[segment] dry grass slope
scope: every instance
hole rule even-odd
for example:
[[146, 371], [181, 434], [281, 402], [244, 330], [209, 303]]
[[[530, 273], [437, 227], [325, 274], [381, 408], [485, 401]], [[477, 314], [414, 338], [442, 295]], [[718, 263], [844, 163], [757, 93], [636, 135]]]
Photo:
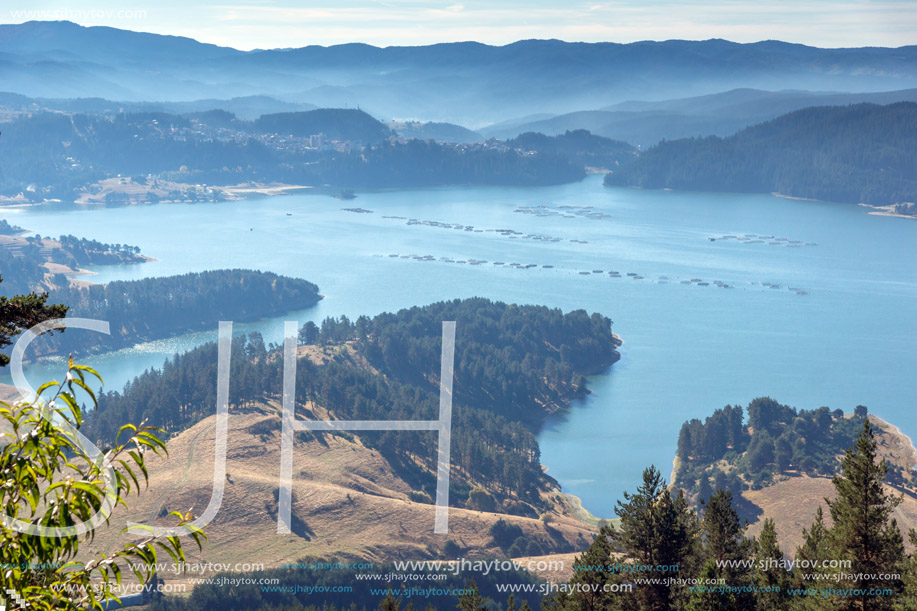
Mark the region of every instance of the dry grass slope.
[[[834, 499], [835, 493], [831, 478], [797, 475], [756, 491], [747, 491], [742, 494], [743, 498], [760, 508], [762, 513], [756, 521], [750, 524], [748, 531], [749, 535], [758, 535], [766, 517], [774, 520], [782, 552], [792, 555], [803, 541], [802, 530], [811, 526], [818, 506], [823, 508], [827, 523], [830, 524], [830, 515], [825, 499]], [[871, 423], [876, 427], [879, 456], [893, 464], [912, 470], [917, 463], [917, 454], [909, 438], [904, 435], [894, 426], [874, 416], [869, 416]], [[905, 536], [909, 528], [917, 528], [917, 495], [909, 491], [887, 486], [886, 493], [903, 496], [903, 500], [894, 515]]]
[[[564, 512], [561, 505], [549, 526], [536, 519], [454, 508], [450, 510], [449, 536], [433, 534], [434, 505], [410, 501], [411, 487], [397, 476], [383, 456], [361, 444], [358, 438], [324, 436], [324, 441], [295, 442], [293, 494], [294, 535], [277, 535], [277, 492], [280, 460], [280, 417], [276, 406], [262, 405], [252, 409], [230, 411], [225, 495], [219, 513], [206, 530], [210, 542], [188, 561], [231, 563], [250, 562], [272, 567], [310, 555], [373, 559], [377, 561], [406, 558], [441, 558], [443, 546], [449, 538], [468, 550], [468, 557], [500, 554], [487, 531], [500, 518], [519, 525], [528, 536], [567, 541], [581, 550], [588, 546], [596, 531]], [[163, 523], [159, 517], [166, 510], [203, 512], [211, 495], [215, 438], [214, 415], [169, 440], [169, 458], [150, 461], [150, 488], [131, 502], [130, 520]], [[107, 529], [101, 530], [91, 548], [102, 551], [127, 543], [131, 538], [120, 533], [128, 517], [122, 510]]]

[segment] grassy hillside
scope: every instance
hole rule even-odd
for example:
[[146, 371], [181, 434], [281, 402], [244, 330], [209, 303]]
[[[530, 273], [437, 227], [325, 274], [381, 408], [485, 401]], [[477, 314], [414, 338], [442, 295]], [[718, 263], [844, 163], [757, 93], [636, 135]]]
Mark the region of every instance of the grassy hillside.
[[734, 494], [740, 514], [750, 522], [749, 534], [757, 536], [766, 518], [774, 519], [783, 550], [792, 553], [802, 540], [802, 529], [810, 526], [820, 503], [828, 516], [825, 498], [833, 499], [836, 494], [831, 478], [839, 471], [841, 459], [856, 437], [865, 417], [873, 424], [877, 445], [877, 456], [890, 464], [885, 483], [888, 492], [904, 498], [894, 515], [905, 528], [917, 527], [917, 488], [913, 470], [917, 463], [917, 453], [910, 440], [891, 424], [871, 415], [860, 405], [853, 415], [822, 407], [817, 410], [797, 410], [767, 398], [758, 398], [745, 409], [740, 406], [728, 406], [702, 421], [696, 419], [683, 424], [672, 476], [672, 485], [685, 491], [697, 502], [708, 498], [715, 489], [728, 489]]
[[[547, 415], [588, 392], [585, 375], [600, 371], [617, 360], [620, 341], [611, 334], [609, 318], [580, 311], [566, 313], [545, 307], [508, 305], [483, 299], [449, 301], [350, 321], [346, 317], [326, 319], [321, 327], [305, 325], [300, 336], [304, 348], [297, 367], [297, 396], [304, 417], [316, 419], [369, 420], [389, 419], [426, 420], [434, 418], [439, 404], [438, 380], [441, 343], [441, 320], [457, 321], [450, 495], [454, 506], [535, 517], [555, 504], [543, 495], [556, 491], [557, 483], [543, 472], [535, 433]], [[211, 415], [216, 402], [217, 345], [209, 344], [167, 361], [161, 371], [149, 371], [136, 378], [123, 393], [109, 392], [102, 395], [85, 428], [86, 435], [108, 445], [123, 423], [144, 420], [175, 435]], [[229, 403], [237, 408], [280, 399], [283, 361], [277, 349], [268, 349], [258, 334], [233, 339]], [[413, 499], [430, 501], [435, 496], [436, 438], [427, 432], [361, 432], [361, 443], [384, 456], [398, 476], [413, 486]]]
[[[585, 548], [595, 532], [574, 518], [555, 513], [549, 524], [539, 519], [456, 507], [450, 509], [449, 536], [433, 535], [433, 504], [412, 499], [413, 486], [400, 477], [390, 462], [378, 451], [366, 446], [360, 438], [345, 433], [316, 435], [310, 440], [296, 439], [293, 461], [293, 535], [277, 536], [277, 488], [280, 460], [280, 408], [271, 401], [230, 410], [226, 484], [221, 510], [207, 531], [210, 543], [189, 562], [262, 562], [272, 568], [308, 555], [371, 559], [377, 561], [408, 558], [443, 558], [446, 541], [453, 541], [471, 557], [506, 555], [490, 533], [491, 526], [501, 519], [520, 528], [526, 539], [537, 543], [543, 552], [570, 551]], [[155, 458], [150, 462], [151, 488], [134, 502], [128, 515], [122, 510], [109, 528], [99, 532], [92, 549], [105, 550], [130, 539], [120, 532], [127, 519], [155, 523], [165, 509], [203, 511], [211, 496], [215, 417], [211, 415], [168, 441], [169, 458]], [[550, 492], [545, 498], [554, 507]]]

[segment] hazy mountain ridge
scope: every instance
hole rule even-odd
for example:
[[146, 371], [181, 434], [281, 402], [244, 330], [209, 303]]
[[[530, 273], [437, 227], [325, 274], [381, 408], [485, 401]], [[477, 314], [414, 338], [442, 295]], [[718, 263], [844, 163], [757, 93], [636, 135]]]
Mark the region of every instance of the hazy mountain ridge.
[[917, 101], [917, 89], [869, 93], [844, 93], [801, 91], [767, 91], [752, 89], [735, 89], [715, 94], [653, 102], [643, 101], [628, 101], [597, 110], [585, 110], [529, 121], [513, 121], [484, 128], [482, 132], [489, 136], [505, 138], [529, 131], [536, 131], [550, 135], [563, 133], [569, 130], [586, 129], [594, 134], [625, 141], [645, 148], [662, 140], [711, 135], [728, 136], [746, 127], [769, 120], [790, 112], [811, 106], [842, 105], [862, 103], [886, 104], [904, 101]]
[[252, 120], [266, 114], [315, 110], [316, 106], [311, 104], [287, 102], [269, 96], [253, 95], [222, 99], [201, 99], [183, 102], [138, 101], [112, 100], [98, 97], [84, 98], [54, 98], [30, 97], [15, 93], [0, 92], [0, 107], [15, 114], [36, 112], [46, 110], [68, 113], [137, 113], [160, 112], [174, 114], [200, 113], [215, 110], [222, 110], [232, 113], [242, 119]]
[[470, 127], [539, 112], [570, 112], [585, 108], [599, 108], [637, 97], [659, 98], [705, 94], [738, 87], [771, 89], [802, 88], [827, 90], [872, 91], [917, 87], [917, 47], [845, 49], [823, 49], [772, 41], [742, 44], [722, 40], [619, 43], [571, 43], [555, 40], [525, 40], [499, 47], [470, 42], [411, 47], [377, 47], [361, 44], [245, 52], [186, 39], [105, 28], [84, 28], [68, 22], [30, 22], [0, 28], [0, 74], [6, 89], [28, 95], [54, 97], [117, 97], [129, 100], [160, 98], [168, 91], [170, 101], [263, 94], [325, 106], [365, 106], [377, 115], [419, 117], [429, 120], [456, 122]]

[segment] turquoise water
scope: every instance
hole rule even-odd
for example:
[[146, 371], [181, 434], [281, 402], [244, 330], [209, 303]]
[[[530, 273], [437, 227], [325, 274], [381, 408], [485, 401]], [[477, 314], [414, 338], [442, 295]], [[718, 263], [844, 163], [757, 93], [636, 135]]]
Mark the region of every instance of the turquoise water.
[[[317, 307], [284, 318], [321, 321], [325, 316], [371, 314], [444, 299], [475, 296], [601, 312], [614, 318], [614, 331], [623, 338], [622, 358], [608, 373], [591, 379], [593, 394], [549, 422], [540, 435], [543, 462], [569, 493], [579, 495], [592, 513], [609, 517], [622, 491], [635, 488], [643, 468], [653, 463], [668, 473], [681, 423], [729, 403], [745, 403], [764, 394], [803, 409], [825, 405], [849, 411], [861, 403], [913, 436], [917, 431], [913, 342], [917, 335], [917, 239], [917, 222], [867, 214], [863, 207], [782, 199], [766, 195], [698, 194], [607, 189], [596, 175], [580, 183], [548, 188], [449, 188], [365, 193], [352, 203], [316, 195], [295, 195], [219, 204], [170, 204], [108, 208], [72, 206], [5, 211], [0, 216], [48, 236], [65, 233], [137, 245], [157, 262], [95, 269], [100, 282], [229, 267], [257, 268], [304, 278], [317, 283], [326, 297]], [[102, 371], [108, 388], [119, 388], [126, 380], [170, 355], [216, 338], [216, 319], [212, 331], [81, 359]], [[238, 327], [240, 331], [261, 330], [267, 341], [280, 341], [282, 318]], [[36, 382], [61, 364], [46, 362], [27, 369]], [[459, 229], [408, 223], [408, 219], [462, 225]], [[493, 265], [493, 261], [538, 265], [525, 270]], [[346, 206], [373, 210], [372, 215], [343, 211]], [[745, 241], [707, 238], [752, 235]], [[433, 261], [414, 260], [400, 255], [433, 256]], [[513, 229], [516, 237], [486, 229]], [[471, 266], [469, 258], [488, 262]]]

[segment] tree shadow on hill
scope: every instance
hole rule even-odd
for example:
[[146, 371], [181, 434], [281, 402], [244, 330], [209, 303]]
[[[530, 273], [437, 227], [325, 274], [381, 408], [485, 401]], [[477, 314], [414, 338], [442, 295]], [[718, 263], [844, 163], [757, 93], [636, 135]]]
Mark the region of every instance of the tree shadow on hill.
[[758, 506], [740, 495], [735, 495], [733, 498], [733, 504], [741, 520], [747, 520], [748, 524], [753, 524], [758, 521], [763, 514], [763, 510]]
[[[314, 531], [310, 528], [304, 520], [297, 516], [295, 511], [291, 507], [290, 523], [287, 525], [292, 533], [306, 541], [310, 541], [315, 535]], [[283, 521], [278, 518], [279, 494], [279, 489], [273, 490], [273, 501], [265, 503], [265, 509], [272, 520]], [[291, 497], [291, 506], [295, 506], [296, 502], [295, 493]]]

